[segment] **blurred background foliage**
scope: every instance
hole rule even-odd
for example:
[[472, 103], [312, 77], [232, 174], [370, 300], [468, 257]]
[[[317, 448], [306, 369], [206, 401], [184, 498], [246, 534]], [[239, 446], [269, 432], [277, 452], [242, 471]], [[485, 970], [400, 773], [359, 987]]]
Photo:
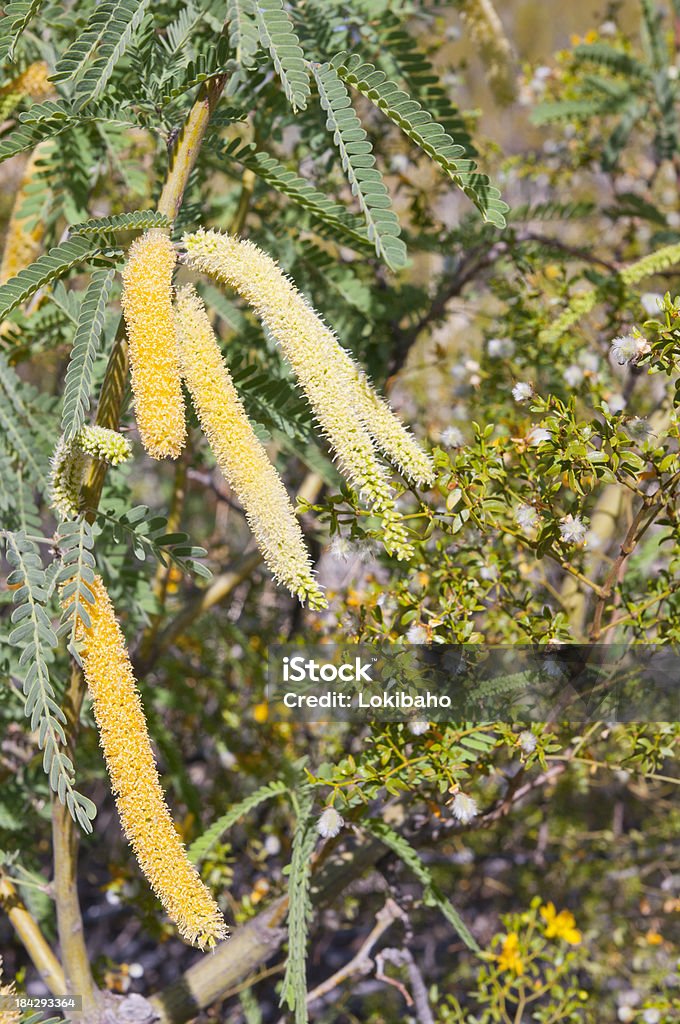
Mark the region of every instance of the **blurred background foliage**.
[[[81, 222], [154, 207], [174, 138], [204, 77], [228, 66], [231, 74], [172, 233], [202, 224], [242, 233], [273, 254], [435, 454], [439, 481], [428, 494], [406, 489], [399, 503], [413, 530], [417, 554], [408, 567], [385, 556], [377, 525], [340, 484], [303, 403], [256, 321], [230, 296], [202, 286], [247, 409], [301, 507], [302, 523], [332, 604], [328, 613], [307, 613], [274, 586], [260, 565], [244, 520], [193, 421], [188, 448], [174, 467], [144, 459], [126, 407], [122, 427], [135, 443], [135, 460], [108, 475], [93, 529], [96, 558], [128, 638], [171, 807], [187, 844], [259, 786], [281, 780], [283, 789], [220, 834], [202, 859], [202, 874], [236, 924], [249, 920], [286, 889], [298, 789], [312, 782], [316, 817], [331, 803], [347, 825], [328, 845], [330, 857], [367, 840], [369, 815], [415, 846], [429, 878], [453, 903], [483, 951], [472, 954], [393, 848], [311, 919], [308, 964], [309, 990], [351, 961], [390, 897], [400, 908], [385, 948], [402, 952], [345, 978], [308, 1009], [315, 1021], [639, 1021], [648, 1024], [677, 1020], [678, 812], [674, 723], [524, 730], [504, 724], [317, 726], [271, 720], [264, 697], [268, 642], [405, 640], [410, 643], [678, 642], [677, 381], [680, 252], [669, 250], [636, 275], [624, 271], [663, 247], [680, 245], [678, 98], [680, 9], [646, 0], [617, 3], [451, 3], [299, 1], [289, 6], [303, 50], [318, 62], [350, 49], [383, 69], [421, 103], [501, 190], [508, 224], [485, 221], [468, 197], [366, 98], [352, 94], [401, 223], [409, 261], [391, 270], [371, 244], [316, 101], [294, 113], [262, 53], [240, 68], [220, 34], [224, 2], [166, 0], [145, 20], [96, 106], [55, 134], [55, 85], [45, 77], [85, 25], [92, 4], [44, 4], [3, 67], [1, 154], [25, 131], [25, 149], [3, 162], [0, 214], [7, 230], [3, 282]], [[175, 939], [122, 839], [87, 706], [76, 756], [77, 785], [99, 808], [92, 835], [81, 838], [80, 893], [95, 979], [106, 990], [152, 994], [198, 958]], [[25, 438], [41, 473], [57, 440], [63, 382], [86, 278], [80, 268], [65, 284], [46, 285], [2, 323], [3, 528], [31, 532], [53, 545], [55, 522], [15, 445]], [[17, 653], [7, 644], [12, 593], [0, 590], [3, 678], [0, 693], [0, 846], [6, 873], [51, 942], [56, 940], [50, 858], [50, 793], [40, 754], [24, 718]], [[283, 952], [254, 976], [203, 1019], [276, 1022]], [[35, 994], [41, 985], [6, 917], [0, 917], [5, 976]], [[93, 395], [100, 387], [120, 316], [116, 283], [93, 364]], [[149, 535], [183, 532], [206, 552], [163, 564]], [[98, 227], [99, 263], [118, 266], [131, 236]], [[68, 656], [58, 649], [50, 673], [60, 700], [69, 676]], [[468, 815], [456, 810], [461, 792], [475, 801]], [[17, 374], [22, 405], [10, 402]], [[198, 558], [213, 574], [191, 572]]]

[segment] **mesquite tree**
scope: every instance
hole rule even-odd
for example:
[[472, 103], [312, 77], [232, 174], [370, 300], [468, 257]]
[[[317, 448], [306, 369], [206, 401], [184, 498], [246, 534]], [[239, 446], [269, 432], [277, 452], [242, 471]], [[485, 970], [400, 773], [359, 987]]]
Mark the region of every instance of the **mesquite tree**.
[[[643, 0], [630, 36], [610, 16], [539, 68], [522, 67], [512, 29], [488, 0], [424, 4], [406, 0], [214, 0], [27, 2], [6, 3], [0, 23], [0, 155], [8, 191], [0, 285], [0, 511], [4, 561], [0, 698], [0, 936], [9, 938], [0, 995], [0, 1021], [43, 1020], [23, 998], [48, 992], [65, 1020], [185, 1022], [223, 1003], [226, 1021], [337, 1020], [499, 1021], [671, 1020], [678, 1009], [665, 916], [673, 911], [671, 759], [677, 725], [570, 722], [558, 709], [546, 724], [501, 719], [332, 722], [322, 727], [271, 714], [265, 695], [268, 642], [429, 646], [673, 644], [678, 638], [677, 276], [680, 259], [676, 43], [665, 15]], [[520, 130], [522, 157], [506, 156], [457, 105], [447, 66], [467, 69], [458, 35], [485, 80], [484, 100]], [[495, 686], [510, 701], [521, 672]]]

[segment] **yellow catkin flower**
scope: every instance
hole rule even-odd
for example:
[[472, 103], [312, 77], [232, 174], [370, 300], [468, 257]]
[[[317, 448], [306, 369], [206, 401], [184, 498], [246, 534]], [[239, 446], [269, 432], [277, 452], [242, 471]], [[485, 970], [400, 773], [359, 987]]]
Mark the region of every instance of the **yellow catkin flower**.
[[221, 471], [241, 502], [266, 564], [274, 576], [302, 601], [308, 600], [311, 607], [326, 607], [326, 602], [312, 574], [312, 566], [295, 513], [283, 483], [254, 432], [222, 356], [203, 303], [191, 285], [178, 290], [176, 300], [177, 328], [180, 350], [181, 371], [193, 399], [197, 414]]
[[[357, 392], [354, 402], [357, 413], [377, 446], [399, 470], [404, 477], [408, 478], [418, 485], [432, 484], [435, 477], [434, 467], [431, 459], [420, 447], [413, 436], [396, 417], [388, 403], [375, 392], [365, 374], [357, 366]], [[356, 366], [343, 348], [348, 361]]]
[[12, 94], [26, 95], [38, 102], [55, 94], [55, 86], [48, 80], [49, 72], [48, 65], [43, 61], [33, 63], [17, 76], [0, 87], [0, 97]]
[[378, 460], [372, 437], [364, 424], [367, 419], [365, 389], [359, 382], [360, 372], [351, 358], [340, 346], [337, 339], [272, 258], [252, 243], [213, 231], [201, 230], [183, 237], [189, 264], [236, 290], [252, 307], [291, 365], [335, 454], [342, 472], [370, 506], [383, 520], [383, 536], [386, 547], [400, 558], [409, 558], [412, 552], [403, 523], [394, 507], [394, 496], [388, 476]]
[[122, 826], [143, 872], [184, 939], [202, 949], [211, 947], [228, 935], [220, 910], [187, 857], [166, 803], [157, 772], [141, 701], [123, 636], [103, 581], [97, 576], [90, 586], [95, 604], [88, 605], [89, 627], [81, 620], [77, 627], [77, 638], [81, 643], [80, 653], [104, 755]]
[[56, 93], [54, 85], [48, 80], [49, 68], [44, 61], [32, 63], [21, 73], [0, 87], [0, 107], [4, 112], [5, 116], [11, 112], [15, 106], [27, 96], [36, 101], [40, 101], [54, 97]]
[[26, 164], [7, 227], [0, 271], [0, 285], [5, 283], [40, 256], [45, 228], [43, 220], [39, 217], [22, 215], [26, 197], [26, 191], [36, 174], [38, 162], [44, 153], [43, 147], [38, 145]]
[[123, 275], [122, 304], [130, 346], [131, 378], [136, 418], [142, 442], [146, 450], [153, 458], [178, 457], [185, 443], [186, 429], [172, 301], [172, 277], [176, 262], [176, 254], [170, 238], [158, 231], [147, 231], [131, 245]]

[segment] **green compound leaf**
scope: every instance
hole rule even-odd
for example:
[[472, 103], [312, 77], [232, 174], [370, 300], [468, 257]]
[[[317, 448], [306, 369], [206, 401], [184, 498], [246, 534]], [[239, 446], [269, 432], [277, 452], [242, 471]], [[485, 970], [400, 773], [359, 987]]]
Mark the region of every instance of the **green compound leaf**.
[[298, 794], [299, 811], [293, 839], [292, 856], [289, 873], [288, 948], [288, 957], [281, 991], [280, 1004], [294, 1011], [295, 1024], [308, 1024], [307, 1008], [306, 957], [308, 925], [311, 914], [310, 886], [311, 882], [311, 859], [318, 836], [312, 816], [313, 795], [310, 787], [305, 787]]
[[67, 648], [77, 662], [81, 664], [76, 645], [76, 630], [79, 619], [88, 628], [91, 623], [87, 606], [94, 604], [94, 596], [91, 589], [95, 579], [94, 540], [91, 526], [83, 516], [75, 521], [65, 521], [59, 524], [57, 543], [61, 556], [61, 564], [56, 579], [56, 584], [62, 587], [62, 600], [69, 601], [63, 612], [58, 632], [59, 637], [68, 634], [69, 638]]
[[457, 143], [420, 103], [388, 79], [384, 72], [376, 69], [374, 65], [363, 63], [360, 57], [343, 52], [334, 57], [331, 64], [340, 79], [354, 88], [378, 107], [407, 137], [432, 158], [477, 207], [485, 220], [500, 228], [505, 227], [505, 214], [510, 207], [501, 199], [499, 190], [490, 184], [488, 177], [478, 171], [475, 162], [467, 157], [465, 147]]
[[101, 252], [100, 244], [83, 237], [75, 237], [51, 249], [0, 287], [0, 320], [4, 319], [15, 307], [25, 302], [39, 289], [63, 276], [76, 266], [91, 259]]
[[218, 819], [196, 840], [187, 849], [188, 858], [192, 863], [197, 864], [205, 858], [224, 833], [228, 831], [239, 819], [267, 800], [287, 793], [287, 787], [283, 782], [275, 781], [263, 786], [235, 805], [224, 815]]
[[321, 106], [327, 115], [326, 127], [332, 132], [334, 143], [340, 153], [342, 168], [345, 173], [353, 195], [357, 198], [366, 223], [368, 238], [374, 243], [377, 255], [382, 257], [391, 269], [396, 270], [404, 266], [407, 259], [406, 248], [399, 236], [401, 230], [398, 219], [392, 208], [391, 199], [375, 161], [371, 144], [352, 106], [347, 90], [334, 69], [328, 64], [312, 64], [312, 73], [317, 85]]
[[22, 34], [43, 5], [44, 0], [24, 0], [24, 2], [15, 2], [4, 5], [4, 15], [0, 22], [0, 63], [14, 60], [14, 50]]
[[349, 243], [354, 248], [365, 249], [371, 245], [361, 220], [351, 214], [340, 204], [330, 199], [298, 174], [264, 151], [258, 150], [254, 144], [243, 145], [238, 139], [226, 145], [219, 139], [211, 137], [209, 145], [222, 157], [239, 163], [254, 172], [259, 178], [307, 211], [312, 218], [345, 244]]
[[76, 82], [74, 93], [74, 109], [80, 110], [89, 103], [100, 96], [108, 84], [118, 64], [131, 45], [146, 15], [150, 0], [120, 0], [115, 6], [98, 42], [96, 59]]
[[67, 807], [73, 818], [85, 832], [92, 832], [91, 821], [97, 813], [93, 803], [75, 790], [74, 765], [63, 749], [66, 739], [64, 728], [66, 718], [57, 701], [55, 691], [50, 679], [49, 670], [58, 641], [44, 606], [49, 596], [49, 583], [39, 555], [37, 544], [21, 532], [5, 534], [7, 560], [12, 568], [7, 582], [14, 586], [12, 622], [14, 626], [8, 641], [21, 649], [19, 665], [23, 672], [23, 689], [25, 700], [25, 714], [30, 720], [31, 731], [37, 731], [39, 748], [43, 751], [43, 767], [52, 789]]
[[227, 13], [226, 20], [230, 44], [236, 55], [236, 60], [245, 68], [251, 68], [254, 62], [253, 58], [259, 47], [259, 36], [255, 13], [254, 0], [227, 0]]
[[68, 368], [66, 373], [62, 415], [62, 430], [67, 441], [72, 440], [84, 423], [90, 405], [93, 367], [104, 325], [106, 308], [114, 277], [114, 270], [97, 270], [93, 274], [79, 310], [79, 317]]
[[283, 0], [256, 0], [254, 7], [261, 44], [271, 55], [276, 73], [280, 77], [286, 97], [295, 111], [305, 109], [310, 95], [309, 79], [302, 49], [290, 16], [283, 6]]
[[380, 819], [369, 818], [361, 821], [367, 830], [397, 855], [421, 883], [424, 888], [424, 898], [427, 905], [436, 906], [453, 927], [467, 947], [474, 951], [478, 951], [480, 947], [451, 903], [435, 884], [430, 870], [423, 862], [416, 851], [406, 839], [393, 830]]
[[96, 218], [71, 226], [69, 230], [70, 236], [81, 235], [96, 235], [119, 231], [142, 230], [170, 227], [172, 223], [167, 216], [155, 210], [140, 211], [140, 210], [116, 215], [110, 217]]

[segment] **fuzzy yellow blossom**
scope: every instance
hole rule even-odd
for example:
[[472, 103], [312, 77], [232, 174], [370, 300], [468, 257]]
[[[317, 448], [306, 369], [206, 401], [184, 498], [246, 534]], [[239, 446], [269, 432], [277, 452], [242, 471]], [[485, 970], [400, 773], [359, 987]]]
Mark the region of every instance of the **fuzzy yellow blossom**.
[[559, 938], [572, 945], [577, 945], [581, 943], [582, 937], [580, 930], [576, 928], [575, 918], [569, 910], [563, 910], [557, 913], [553, 903], [549, 902], [539, 910], [541, 915], [546, 924], [545, 933], [546, 938]]
[[14, 113], [16, 107], [28, 97], [36, 102], [56, 97], [56, 91], [54, 86], [49, 80], [49, 68], [43, 60], [31, 64], [21, 73], [0, 86], [0, 120]]
[[167, 806], [157, 772], [141, 701], [123, 636], [103, 581], [97, 576], [90, 586], [95, 604], [88, 606], [89, 627], [79, 620], [76, 637], [79, 642], [84, 674], [92, 700], [95, 719], [122, 826], [143, 872], [184, 939], [203, 949], [227, 937], [227, 929], [219, 908], [188, 858]]
[[[405, 528], [394, 506], [394, 496], [387, 473], [378, 460], [372, 434], [380, 432], [380, 423], [387, 415], [400, 427], [388, 406], [377, 401], [381, 416], [371, 416], [368, 382], [334, 335], [273, 259], [252, 243], [215, 232], [201, 230], [184, 236], [183, 242], [191, 265], [236, 290], [252, 307], [291, 365], [345, 476], [375, 513], [383, 518], [383, 536], [386, 547], [400, 558], [408, 558], [412, 553]], [[393, 428], [392, 439], [380, 436], [380, 444], [392, 454], [399, 447], [401, 464], [406, 464], [404, 438]], [[423, 479], [422, 463], [420, 459], [415, 476]], [[365, 425], [372, 418], [371, 432]]]
[[38, 162], [44, 154], [44, 146], [37, 146], [26, 165], [19, 185], [7, 228], [0, 270], [0, 284], [4, 284], [35, 260], [41, 253], [45, 227], [42, 218], [23, 214], [27, 189], [36, 175]]
[[500, 954], [496, 957], [500, 970], [511, 972], [519, 976], [523, 975], [524, 971], [523, 961], [519, 951], [519, 939], [517, 933], [511, 932], [505, 937]]
[[45, 61], [41, 61], [33, 63], [17, 76], [0, 87], [0, 98], [11, 95], [28, 96], [37, 102], [55, 95], [55, 87], [48, 79], [49, 69]]
[[129, 459], [133, 453], [130, 442], [117, 432], [103, 427], [86, 425], [69, 441], [63, 435], [56, 446], [52, 457], [49, 487], [50, 504], [63, 519], [75, 518], [81, 510], [81, 488], [89, 459], [96, 459], [115, 467]]
[[[357, 382], [358, 386], [354, 404], [357, 412], [365, 428], [369, 431], [376, 445], [399, 470], [402, 475], [418, 485], [432, 484], [435, 476], [434, 466], [430, 458], [417, 443], [412, 435], [394, 414], [388, 403], [375, 392], [363, 371], [358, 370]], [[341, 349], [349, 362], [354, 363], [345, 351]]]
[[146, 450], [153, 458], [178, 457], [185, 443], [186, 429], [172, 301], [172, 277], [176, 262], [176, 254], [170, 238], [156, 230], [145, 233], [131, 245], [123, 275], [122, 304], [130, 346], [131, 378], [136, 418], [142, 442]]
[[178, 290], [176, 300], [177, 322], [181, 371], [192, 397], [197, 414], [221, 471], [241, 502], [266, 564], [274, 576], [302, 601], [308, 600], [311, 607], [324, 607], [326, 602], [312, 574], [312, 566], [298, 521], [283, 483], [254, 432], [220, 351], [204, 305], [192, 285]]

